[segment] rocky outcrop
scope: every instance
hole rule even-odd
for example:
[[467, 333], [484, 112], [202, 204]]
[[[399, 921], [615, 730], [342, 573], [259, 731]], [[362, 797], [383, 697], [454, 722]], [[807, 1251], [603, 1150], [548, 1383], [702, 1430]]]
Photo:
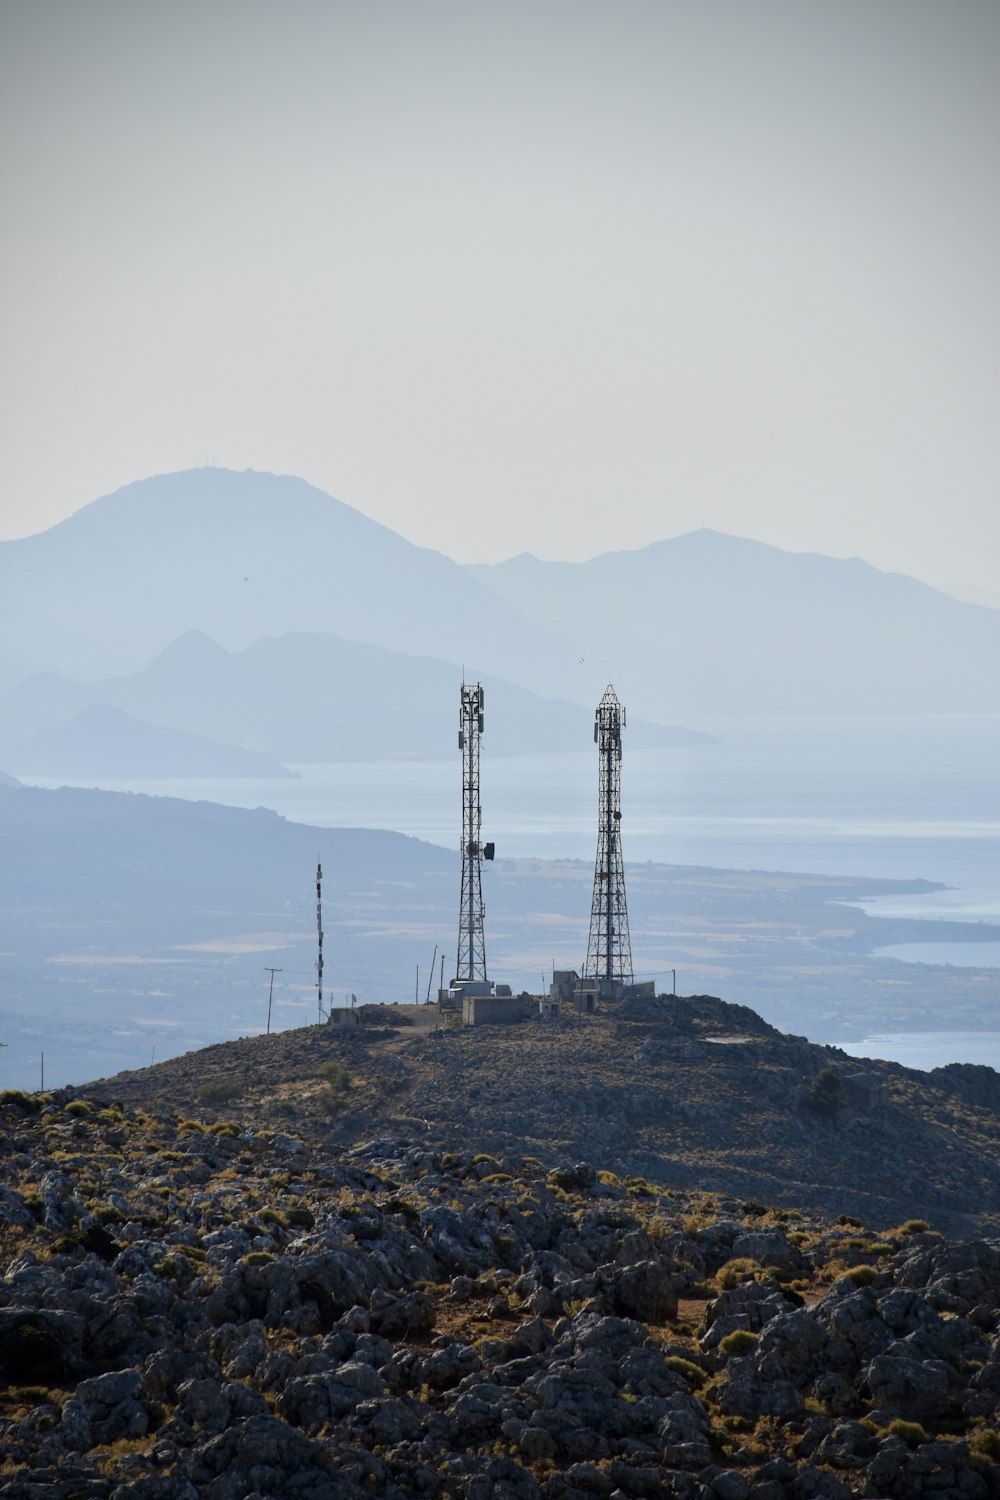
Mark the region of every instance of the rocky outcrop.
[[525, 1021], [517, 1025], [455, 1030], [439, 1026], [436, 1006], [379, 1006], [378, 1026], [318, 1027], [226, 1043], [92, 1086], [103, 1096], [158, 1110], [173, 1108], [259, 1128], [261, 1121], [301, 1134], [313, 1144], [342, 1147], [369, 1136], [410, 1134], [439, 1154], [465, 1139], [494, 1156], [533, 1155], [548, 1167], [572, 1174], [580, 1158], [625, 1176], [637, 1174], [659, 1182], [885, 1222], [921, 1215], [956, 1235], [1000, 1232], [1000, 1110], [996, 1106], [997, 1075], [985, 1068], [940, 1069], [929, 1075], [882, 1062], [856, 1059], [776, 1030], [748, 1008], [707, 996], [631, 1000], [579, 1021]]
[[879, 1232], [809, 1213], [619, 1177], [584, 1161], [548, 1169], [532, 1158], [434, 1150], [391, 1136], [331, 1155], [285, 1134], [245, 1131], [78, 1100], [7, 1097], [2, 1107], [4, 1276], [0, 1288], [0, 1495], [15, 1500], [190, 1500], [275, 1495], [321, 1500], [422, 1495], [465, 1500], [655, 1496], [692, 1500], [848, 1500], [849, 1495], [1000, 1497], [1000, 1241], [949, 1242], [916, 1221]]

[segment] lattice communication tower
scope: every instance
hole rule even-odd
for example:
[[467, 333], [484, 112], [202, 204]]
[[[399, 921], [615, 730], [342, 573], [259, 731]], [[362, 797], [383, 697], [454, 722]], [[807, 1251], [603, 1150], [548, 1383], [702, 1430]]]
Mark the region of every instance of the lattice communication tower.
[[634, 983], [620, 833], [621, 732], [626, 725], [626, 715], [610, 683], [595, 712], [594, 738], [599, 750], [599, 807], [598, 840], [587, 956], [583, 976], [606, 982], [612, 993], [615, 987]]
[[481, 878], [481, 861], [494, 859], [494, 844], [481, 842], [480, 766], [480, 742], [484, 725], [484, 693], [480, 683], [468, 684], [463, 683], [461, 687], [458, 745], [462, 753], [462, 876], [457, 953], [456, 982], [486, 980], [484, 917]]

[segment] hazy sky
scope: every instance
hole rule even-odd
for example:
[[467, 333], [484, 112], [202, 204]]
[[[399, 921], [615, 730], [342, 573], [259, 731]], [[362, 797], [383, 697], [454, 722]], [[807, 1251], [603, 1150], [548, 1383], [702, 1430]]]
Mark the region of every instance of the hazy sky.
[[855, 555], [999, 602], [998, 355], [1000, 8], [996, 0], [365, 0], [0, 0], [3, 243], [0, 536], [32, 533], [131, 479], [204, 462], [298, 473], [402, 533], [462, 560], [494, 560], [520, 551], [575, 559], [708, 525], [793, 548]]

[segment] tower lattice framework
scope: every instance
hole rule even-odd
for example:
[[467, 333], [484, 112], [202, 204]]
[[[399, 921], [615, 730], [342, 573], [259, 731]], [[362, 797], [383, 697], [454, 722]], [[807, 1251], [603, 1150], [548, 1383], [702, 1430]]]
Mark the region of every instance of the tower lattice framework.
[[484, 722], [484, 694], [480, 683], [468, 684], [462, 683], [460, 696], [459, 747], [462, 752], [462, 873], [456, 972], [456, 981], [487, 981], [481, 867], [483, 858], [493, 858], [493, 845], [483, 845], [481, 838], [480, 765], [480, 743]]
[[611, 986], [633, 984], [632, 960], [620, 832], [621, 733], [626, 724], [626, 715], [610, 683], [596, 709], [594, 735], [599, 751], [599, 803], [598, 840], [588, 946], [583, 976], [604, 981]]

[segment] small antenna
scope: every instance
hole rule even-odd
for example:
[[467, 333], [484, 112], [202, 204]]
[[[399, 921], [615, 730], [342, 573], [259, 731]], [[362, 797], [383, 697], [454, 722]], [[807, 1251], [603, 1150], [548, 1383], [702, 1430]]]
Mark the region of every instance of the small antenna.
[[270, 966], [264, 966], [266, 971], [270, 973], [269, 992], [266, 1035], [270, 1035], [270, 1030], [273, 990], [274, 973], [283, 972], [280, 967]]
[[324, 1016], [323, 1007], [323, 971], [324, 967], [323, 952], [322, 903], [322, 867], [318, 862], [316, 874], [317, 920], [318, 951], [317, 956], [317, 987], [318, 1023], [322, 1022]]

